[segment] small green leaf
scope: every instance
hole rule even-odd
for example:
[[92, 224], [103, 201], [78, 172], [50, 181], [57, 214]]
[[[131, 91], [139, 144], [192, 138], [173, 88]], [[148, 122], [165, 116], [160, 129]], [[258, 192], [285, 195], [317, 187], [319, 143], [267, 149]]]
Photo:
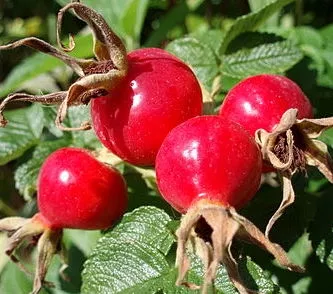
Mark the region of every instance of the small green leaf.
[[220, 30], [209, 30], [200, 32], [202, 31], [193, 34], [193, 37], [200, 41], [201, 44], [204, 44], [208, 46], [215, 52], [216, 56], [218, 56], [218, 51], [221, 45], [225, 34]]
[[262, 24], [270, 17], [275, 13], [288, 4], [296, 0], [277, 0], [272, 2], [265, 6], [261, 9], [255, 12], [237, 18], [226, 34], [219, 51], [221, 55], [225, 53], [230, 42], [242, 33], [256, 30]]
[[245, 284], [249, 285], [248, 287], [257, 291], [262, 294], [276, 294], [280, 293], [279, 288], [270, 278], [268, 274], [261, 268], [257, 264], [252, 261], [250, 257], [248, 257], [243, 259], [240, 263], [240, 271]]
[[5, 112], [5, 115], [9, 122], [6, 127], [0, 129], [0, 165], [3, 165], [10, 161], [19, 157], [27, 150], [33, 146], [39, 143], [39, 139], [42, 133], [43, 127], [43, 112], [41, 106], [36, 104], [26, 108]]
[[281, 73], [287, 70], [297, 63], [302, 57], [301, 51], [289, 41], [283, 41], [270, 44], [265, 44], [249, 49], [240, 50], [233, 54], [223, 56], [222, 73], [237, 78], [244, 78], [248, 76], [263, 73]]
[[159, 279], [165, 274], [169, 274], [170, 269], [165, 257], [174, 241], [173, 237], [166, 227], [171, 219], [165, 212], [154, 207], [142, 207], [125, 215], [120, 223], [115, 228], [104, 235], [99, 241], [95, 249], [85, 264], [84, 270], [82, 274], [83, 280], [82, 293], [126, 293], [130, 288], [130, 293], [146, 293], [141, 291], [149, 283], [149, 293], [154, 293], [154, 289], [160, 289]]
[[218, 59], [213, 50], [210, 46], [203, 43], [199, 40], [193, 37], [186, 37], [181, 39], [178, 39], [168, 44], [166, 49], [177, 56], [192, 67], [196, 75], [206, 89], [210, 90], [214, 79], [219, 73], [218, 67], [219, 63]]
[[70, 143], [70, 141], [63, 139], [59, 139], [59, 140], [43, 142], [36, 147], [33, 153], [32, 158], [25, 163], [19, 166], [15, 173], [15, 185], [18, 190], [23, 197], [27, 200], [31, 199], [36, 191], [37, 179], [40, 168], [45, 159], [49, 155], [54, 151], [62, 147], [68, 146]]

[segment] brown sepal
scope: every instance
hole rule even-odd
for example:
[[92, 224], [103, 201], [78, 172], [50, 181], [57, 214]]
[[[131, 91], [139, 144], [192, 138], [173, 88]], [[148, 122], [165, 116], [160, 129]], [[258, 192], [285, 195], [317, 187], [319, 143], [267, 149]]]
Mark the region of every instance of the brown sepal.
[[[255, 244], [272, 254], [281, 265], [293, 271], [304, 272], [303, 268], [290, 262], [286, 253], [278, 244], [273, 243], [251, 222], [237, 213], [233, 207], [226, 207], [204, 200], [200, 200], [184, 215], [179, 228], [176, 233], [178, 241], [176, 260], [176, 266], [178, 266], [178, 278], [176, 282], [177, 285], [184, 285], [196, 290], [199, 286], [185, 281], [186, 275], [190, 267], [190, 261], [186, 253], [187, 245], [193, 243], [196, 251], [203, 261], [205, 270], [204, 282], [201, 288], [202, 293], [207, 293], [208, 288], [215, 279], [218, 267], [222, 263], [225, 267], [231, 280], [237, 289], [241, 294], [256, 293], [245, 286], [239, 274], [237, 262], [233, 256], [230, 249], [234, 238]], [[212, 231], [209, 240], [200, 235], [195, 232], [198, 222], [203, 218]]]
[[126, 75], [128, 70], [128, 64], [126, 50], [120, 38], [112, 31], [103, 17], [92, 9], [86, 6], [78, 1], [74, 1], [61, 9], [58, 14], [57, 25], [57, 35], [58, 45], [65, 51], [70, 51], [74, 49], [75, 45], [74, 38], [70, 35], [69, 46], [67, 49], [60, 40], [62, 21], [64, 15], [67, 10], [73, 9], [77, 17], [86, 22], [93, 32], [94, 41], [93, 50], [97, 60], [91, 59], [86, 60], [75, 58], [58, 49], [44, 41], [34, 37], [26, 38], [4, 46], [0, 46], [0, 50], [11, 49], [21, 46], [29, 46], [39, 51], [55, 57], [61, 60], [73, 69], [75, 73], [79, 76], [79, 79], [70, 86], [68, 91], [45, 95], [34, 96], [26, 94], [15, 94], [8, 97], [1, 103], [0, 110], [0, 126], [5, 126], [7, 122], [2, 113], [7, 103], [15, 100], [46, 103], [49, 104], [60, 104], [55, 123], [59, 129], [66, 130], [85, 130], [90, 128], [89, 122], [84, 122], [81, 126], [69, 128], [62, 125], [67, 113], [68, 106], [76, 105], [87, 104], [91, 99], [106, 95], [120, 83]]
[[[20, 262], [18, 257], [15, 254], [15, 250], [22, 245], [29, 246], [37, 241], [37, 258], [36, 271], [34, 275], [34, 280], [33, 289], [31, 294], [35, 294], [39, 293], [43, 285], [50, 287], [53, 287], [52, 283], [45, 281], [45, 277], [53, 256], [58, 252], [62, 256], [63, 254], [61, 245], [62, 233], [62, 229], [50, 229], [41, 221], [38, 213], [32, 218], [30, 219], [18, 217], [11, 217], [0, 220], [0, 230], [8, 233], [8, 241], [5, 252], [18, 267], [29, 276], [33, 276], [31, 272], [26, 269], [24, 265]], [[34, 242], [23, 242], [26, 241], [32, 241]], [[62, 261], [66, 260], [62, 257]]]
[[280, 206], [271, 218], [266, 228], [265, 233], [267, 237], [273, 225], [282, 214], [286, 208], [294, 202], [295, 196], [291, 181], [292, 175], [299, 171], [305, 172], [305, 165], [316, 166], [323, 175], [333, 184], [333, 163], [326, 146], [323, 142], [316, 140], [325, 130], [333, 126], [333, 117], [318, 119], [297, 119], [298, 109], [289, 109], [283, 115], [278, 125], [274, 128], [272, 132], [268, 132], [263, 129], [257, 130], [255, 137], [256, 141], [261, 148], [262, 155], [265, 162], [273, 166], [283, 179], [283, 197]]

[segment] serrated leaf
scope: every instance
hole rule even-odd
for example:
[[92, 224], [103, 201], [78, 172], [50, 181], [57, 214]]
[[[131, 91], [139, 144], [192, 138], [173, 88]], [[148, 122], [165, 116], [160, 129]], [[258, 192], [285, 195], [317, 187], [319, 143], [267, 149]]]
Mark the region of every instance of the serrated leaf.
[[84, 270], [82, 274], [83, 280], [82, 293], [118, 293], [126, 290], [131, 289], [132, 293], [144, 293], [139, 290], [149, 282], [150, 293], [154, 293], [154, 288], [159, 289], [158, 278], [169, 273], [170, 268], [164, 256], [169, 250], [174, 241], [173, 237], [167, 228], [168, 221], [171, 221], [170, 217], [163, 211], [154, 207], [141, 207], [125, 215], [120, 223], [115, 228], [104, 235], [99, 241], [95, 249], [85, 264]]
[[33, 153], [32, 158], [25, 163], [19, 166], [15, 172], [15, 185], [19, 192], [26, 200], [30, 200], [33, 196], [36, 191], [37, 179], [40, 167], [48, 156], [54, 151], [62, 147], [68, 146], [71, 142], [63, 138], [58, 140], [43, 142], [36, 147]]
[[30, 107], [5, 112], [5, 115], [9, 122], [6, 127], [0, 129], [0, 165], [3, 165], [10, 161], [19, 157], [27, 150], [38, 143], [43, 129], [43, 113], [42, 109], [40, 105], [35, 104]]
[[223, 56], [222, 73], [237, 78], [244, 78], [248, 76], [263, 73], [281, 73], [287, 70], [297, 63], [302, 57], [301, 51], [289, 41], [283, 41], [270, 44], [265, 44], [249, 49], [240, 50], [236, 53]]
[[[37, 53], [25, 59], [12, 70], [6, 78], [0, 85], [0, 98], [16, 90], [20, 89], [25, 82], [30, 80], [42, 74], [50, 71], [54, 69], [59, 66], [64, 65], [61, 61], [51, 56], [41, 53]], [[76, 46], [73, 55], [77, 57], [82, 58], [88, 57], [92, 55], [92, 40], [91, 36], [79, 36], [75, 38]]]
[[198, 78], [207, 90], [211, 90], [214, 78], [219, 74], [219, 68], [218, 70], [219, 63], [218, 59], [213, 50], [207, 45], [203, 43], [199, 40], [193, 37], [186, 37], [181, 39], [178, 39], [168, 44], [166, 49], [177, 56], [185, 62], [191, 66], [195, 73]]
[[277, 0], [265, 6], [260, 10], [237, 18], [226, 34], [219, 51], [221, 55], [225, 53], [230, 42], [242, 33], [256, 30], [262, 24], [270, 17], [275, 13], [288, 4], [292, 3], [295, 0]]
[[314, 249], [321, 262], [326, 264], [333, 271], [333, 220], [332, 215], [333, 199], [332, 195], [333, 189], [329, 187], [322, 196], [319, 202], [316, 215], [312, 224], [310, 228], [310, 238]]

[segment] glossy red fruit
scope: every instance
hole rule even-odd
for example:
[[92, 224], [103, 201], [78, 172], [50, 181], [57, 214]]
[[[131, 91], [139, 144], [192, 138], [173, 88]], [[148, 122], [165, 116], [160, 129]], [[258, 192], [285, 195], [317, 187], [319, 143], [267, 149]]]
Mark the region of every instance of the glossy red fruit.
[[40, 217], [52, 228], [100, 229], [109, 228], [117, 218], [121, 217], [126, 210], [127, 202], [127, 194], [126, 185], [123, 178], [120, 173], [95, 159], [88, 151], [77, 148], [64, 148], [56, 151], [49, 156], [44, 163], [40, 171], [38, 182], [38, 207], [40, 211]]
[[201, 293], [208, 293], [209, 285], [214, 281], [219, 264], [223, 263], [232, 282], [240, 293], [253, 293], [242, 282], [235, 259], [232, 255], [230, 248], [234, 239], [245, 240], [259, 246], [273, 254], [278, 260], [280, 264], [290, 269], [302, 271], [301, 268], [292, 264], [281, 247], [270, 242], [256, 226], [244, 217], [238, 214], [235, 209], [244, 206], [254, 196], [260, 185], [262, 162], [260, 151], [252, 136], [238, 124], [217, 116], [201, 116], [190, 119], [173, 129], [164, 140], [156, 158], [156, 171], [158, 187], [164, 199], [177, 210], [184, 214], [179, 227], [176, 232], [177, 240], [176, 265], [178, 269], [177, 285], [187, 285], [191, 288], [198, 289], [198, 285], [185, 281], [191, 262], [187, 255], [187, 243], [198, 254], [206, 266], [201, 289]]
[[154, 165], [156, 155], [163, 140], [170, 130], [179, 124], [190, 118], [202, 114], [202, 96], [199, 84], [195, 76], [189, 67], [169, 53], [161, 49], [153, 48], [146, 48], [133, 51], [128, 54], [129, 67], [127, 76], [116, 89], [112, 90], [109, 95], [92, 100], [91, 113], [94, 130], [102, 143], [110, 150], [121, 158], [135, 165]]
[[225, 120], [218, 116], [201, 116], [189, 120], [178, 126], [170, 132], [164, 141], [157, 155], [156, 162], [157, 183], [163, 198], [177, 210], [184, 213], [199, 200], [206, 199], [215, 203], [226, 206], [242, 207], [252, 198], [259, 187], [261, 174], [261, 155], [258, 148], [253, 139], [244, 129], [231, 121]]
[[282, 116], [289, 108], [296, 108], [298, 111], [298, 119], [307, 118], [311, 118], [313, 114], [310, 102], [297, 84], [286, 77], [278, 75], [268, 74], [261, 74], [244, 79], [230, 90], [225, 98], [221, 107], [219, 113], [223, 118], [232, 120], [240, 124], [253, 135], [257, 129], [264, 129], [270, 133], [279, 122]]

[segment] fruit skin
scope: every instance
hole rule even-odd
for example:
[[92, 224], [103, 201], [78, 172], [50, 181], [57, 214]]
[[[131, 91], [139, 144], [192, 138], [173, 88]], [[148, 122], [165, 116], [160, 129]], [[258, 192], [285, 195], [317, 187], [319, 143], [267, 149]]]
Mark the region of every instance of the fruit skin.
[[145, 48], [133, 51], [128, 54], [129, 67], [127, 76], [120, 85], [106, 96], [93, 99], [91, 103], [91, 113], [94, 130], [102, 143], [110, 150], [121, 158], [133, 164], [145, 166], [154, 165], [156, 155], [163, 140], [170, 130], [187, 119], [202, 114], [202, 95], [200, 86], [195, 76], [189, 67], [171, 54], [161, 49], [155, 48]]
[[267, 74], [252, 76], [243, 80], [231, 89], [226, 96], [219, 111], [219, 115], [226, 119], [232, 120], [238, 123], [254, 136], [256, 130], [262, 128], [269, 132], [278, 124], [284, 112], [291, 108], [298, 108], [298, 119], [307, 118], [313, 118], [312, 107], [309, 100], [305, 95], [297, 84], [288, 78], [279, 75]]
[[240, 208], [248, 202], [259, 188], [260, 182], [262, 163], [260, 152], [252, 137], [242, 128], [237, 124], [213, 115], [193, 118], [183, 123], [172, 130], [165, 139], [157, 155], [156, 162], [157, 183], [160, 191], [165, 200], [179, 212], [184, 213], [198, 200], [207, 199], [218, 204]]
[[56, 151], [49, 156], [43, 164], [39, 174], [38, 183], [38, 193], [37, 197], [39, 210], [38, 218], [45, 224], [53, 229], [60, 228], [91, 229], [102, 229], [110, 227], [116, 219], [124, 214], [127, 204], [127, 192], [126, 185], [120, 173], [95, 159], [88, 151], [78, 148], [63, 148]]

